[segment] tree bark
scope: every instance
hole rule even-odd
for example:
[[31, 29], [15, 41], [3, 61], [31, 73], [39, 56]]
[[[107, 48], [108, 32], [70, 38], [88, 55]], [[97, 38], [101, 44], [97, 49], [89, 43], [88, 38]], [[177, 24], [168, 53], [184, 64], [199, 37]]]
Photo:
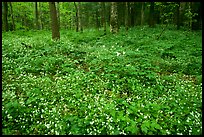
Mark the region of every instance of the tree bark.
[[193, 2], [192, 5], [192, 9], [193, 15], [195, 13], [198, 15], [193, 16], [192, 20], [193, 20], [192, 24], [192, 28], [190, 29], [194, 30], [198, 30], [201, 29], [202, 25], [201, 24], [202, 18], [201, 13], [202, 15], [201, 4], [200, 2]]
[[149, 16], [149, 25], [150, 27], [154, 27], [155, 26], [154, 15], [154, 2], [151, 2]]
[[97, 9], [95, 13], [96, 23], [96, 27], [99, 31], [100, 25], [100, 23], [98, 17], [99, 17], [99, 13]]
[[57, 15], [59, 28], [60, 30], [60, 6], [59, 2], [56, 2], [57, 11]]
[[83, 29], [82, 26], [82, 21], [81, 8], [81, 4], [82, 3], [78, 2], [78, 17], [79, 29], [82, 33]]
[[177, 4], [177, 18], [176, 16], [177, 20], [177, 30], [181, 29], [180, 28], [180, 2], [177, 2], [178, 6]]
[[52, 28], [51, 26], [52, 30], [52, 39], [55, 40], [59, 40], [60, 38], [59, 25], [58, 24], [57, 13], [56, 9], [55, 2], [49, 2], [50, 13]]
[[113, 33], [117, 33], [119, 31], [118, 28], [118, 20], [117, 22], [118, 18], [117, 7], [117, 2], [111, 2], [111, 10], [110, 25], [110, 32]]
[[39, 24], [41, 31], [43, 28], [42, 15], [41, 6], [41, 2], [39, 2]]
[[8, 6], [7, 2], [3, 2], [3, 12], [4, 12], [3, 16], [4, 14], [3, 18], [3, 22], [4, 30], [6, 31], [10, 30], [8, 28]]
[[76, 11], [76, 32], [80, 31], [79, 30], [79, 24], [78, 21], [79, 23], [78, 18], [79, 18], [78, 15], [78, 8], [75, 2], [74, 3]]
[[38, 31], [39, 27], [39, 19], [38, 16], [39, 18], [38, 13], [38, 7], [37, 2], [34, 2], [34, 8], [35, 22], [35, 27]]
[[129, 28], [129, 7], [128, 2], [125, 2], [125, 24], [126, 32]]
[[101, 20], [104, 30], [104, 34], [106, 34], [106, 26], [105, 13], [105, 2], [100, 2], [102, 10], [101, 11]]
[[145, 24], [144, 23], [144, 2], [142, 2], [141, 5], [141, 25]]
[[12, 3], [10, 2], [9, 1], [10, 7], [11, 16], [12, 20], [12, 25], [14, 31], [15, 29], [15, 25], [13, 13]]

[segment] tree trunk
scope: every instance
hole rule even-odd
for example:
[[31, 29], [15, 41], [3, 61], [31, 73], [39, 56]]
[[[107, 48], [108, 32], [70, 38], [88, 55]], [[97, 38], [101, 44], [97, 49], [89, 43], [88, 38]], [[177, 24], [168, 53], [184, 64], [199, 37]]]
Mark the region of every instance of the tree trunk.
[[154, 2], [151, 2], [149, 16], [149, 25], [150, 27], [154, 27], [155, 26], [154, 15]]
[[142, 2], [141, 5], [141, 25], [145, 24], [144, 23], [144, 2]]
[[41, 2], [39, 2], [39, 24], [41, 31], [43, 28], [42, 15], [41, 6]]
[[9, 1], [10, 7], [11, 16], [12, 20], [12, 25], [14, 31], [15, 29], [15, 25], [13, 13], [12, 3], [10, 2]]
[[52, 30], [52, 39], [55, 40], [59, 40], [60, 38], [59, 25], [58, 24], [57, 13], [56, 9], [55, 2], [49, 2], [50, 13], [52, 28], [51, 26]]
[[78, 2], [78, 17], [79, 29], [82, 33], [83, 29], [82, 26], [82, 21], [81, 8], [81, 4], [82, 3]]
[[79, 18], [78, 15], [78, 8], [75, 2], [74, 3], [76, 11], [76, 32], [80, 31], [79, 30], [79, 24], [78, 21], [79, 23], [78, 18]]
[[126, 32], [129, 28], [129, 7], [128, 2], [125, 2], [125, 24]]
[[102, 7], [101, 14], [101, 22], [103, 26], [104, 30], [104, 34], [106, 34], [106, 26], [105, 13], [105, 2], [100, 2], [101, 4], [101, 9]]
[[35, 17], [35, 21], [34, 25], [35, 23], [35, 27], [38, 31], [39, 27], [39, 20], [38, 16], [39, 18], [38, 13], [38, 7], [37, 2], [34, 2], [34, 13]]
[[180, 2], [177, 2], [178, 6], [177, 4], [177, 18], [176, 16], [177, 20], [176, 19], [177, 22], [177, 30], [181, 29], [180, 28]]
[[59, 28], [60, 30], [60, 6], [59, 2], [56, 2], [57, 11], [57, 15]]
[[201, 13], [202, 15], [201, 11], [202, 13], [201, 7], [201, 3], [199, 2], [193, 2], [192, 5], [192, 10], [193, 14], [196, 13], [198, 14], [194, 16], [193, 15], [192, 21], [193, 19], [192, 26], [192, 30], [197, 30], [201, 29], [202, 25], [201, 26], [202, 18]]
[[99, 31], [100, 25], [100, 23], [98, 17], [99, 17], [99, 13], [97, 9], [95, 13], [96, 23], [96, 27]]
[[3, 13], [4, 11], [3, 16], [3, 22], [4, 30], [6, 31], [10, 30], [8, 28], [8, 6], [7, 2], [3, 2]]
[[110, 32], [113, 33], [117, 33], [118, 31], [118, 22], [117, 18], [118, 20], [117, 6], [117, 2], [111, 2], [111, 10], [110, 25]]

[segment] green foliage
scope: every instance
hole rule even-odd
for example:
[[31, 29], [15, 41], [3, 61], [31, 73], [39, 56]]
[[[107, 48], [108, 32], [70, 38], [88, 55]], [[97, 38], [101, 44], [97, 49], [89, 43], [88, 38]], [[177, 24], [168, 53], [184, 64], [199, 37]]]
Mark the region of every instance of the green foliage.
[[[118, 35], [109, 34], [102, 36], [103, 32], [94, 30], [86, 30], [82, 33], [76, 33], [72, 31], [61, 30], [61, 40], [56, 42], [52, 41], [50, 32], [44, 31], [29, 32], [23, 31], [2, 33], [2, 121], [2, 130], [3, 134], [25, 135], [32, 134], [40, 135], [44, 134], [53, 135], [66, 135], [70, 134], [79, 135], [107, 135], [129, 134], [132, 135], [174, 135], [178, 134], [189, 135], [198, 135], [202, 134], [202, 73], [201, 42], [202, 38], [200, 32], [192, 32], [167, 30], [157, 42], [155, 37], [162, 31], [158, 25], [155, 29], [145, 26], [130, 29], [127, 35], [122, 29]], [[30, 48], [25, 47], [22, 43], [30, 46]]]

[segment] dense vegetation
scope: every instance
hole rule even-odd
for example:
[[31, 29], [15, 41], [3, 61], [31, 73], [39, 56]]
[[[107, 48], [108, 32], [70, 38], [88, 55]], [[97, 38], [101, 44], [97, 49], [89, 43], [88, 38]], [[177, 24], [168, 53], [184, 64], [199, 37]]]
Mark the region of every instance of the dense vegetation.
[[154, 28], [137, 26], [129, 29], [128, 34], [123, 27], [118, 34], [107, 33], [105, 36], [102, 31], [98, 31], [94, 29], [85, 29], [83, 33], [64, 30], [61, 31], [61, 37], [60, 41], [52, 41], [50, 31], [26, 31], [6, 32], [2, 33], [2, 99], [2, 130], [3, 134], [21, 134], [25, 135], [30, 134], [92, 134], [108, 134], [161, 135], [189, 134], [198, 135], [202, 134], [202, 47], [201, 41], [202, 39], [200, 31], [193, 32], [184, 30], [175, 30], [175, 27], [169, 26], [162, 34], [158, 40], [156, 40], [162, 31], [161, 25]]

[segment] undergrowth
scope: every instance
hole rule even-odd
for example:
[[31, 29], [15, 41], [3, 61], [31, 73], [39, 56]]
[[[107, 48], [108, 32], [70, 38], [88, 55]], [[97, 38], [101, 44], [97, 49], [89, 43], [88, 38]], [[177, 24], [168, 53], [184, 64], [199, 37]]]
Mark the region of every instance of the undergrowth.
[[43, 134], [58, 135], [68, 134], [113, 135], [121, 134], [144, 135], [171, 135], [182, 134], [186, 135], [191, 134], [195, 135], [202, 134], [202, 55], [201, 32], [191, 32], [180, 30], [166, 29], [158, 40], [156, 40], [157, 36], [161, 33], [160, 27], [153, 28], [143, 27], [136, 27], [129, 30], [128, 34], [122, 30], [116, 35], [111, 34], [103, 35], [103, 31], [91, 30], [86, 30], [82, 33], [77, 33], [73, 31], [61, 30], [61, 40], [57, 42], [51, 41], [51, 33], [47, 31], [13, 32], [2, 33], [2, 108], [2, 130], [3, 134], [11, 134], [20, 135], [35, 134], [39, 135]]

